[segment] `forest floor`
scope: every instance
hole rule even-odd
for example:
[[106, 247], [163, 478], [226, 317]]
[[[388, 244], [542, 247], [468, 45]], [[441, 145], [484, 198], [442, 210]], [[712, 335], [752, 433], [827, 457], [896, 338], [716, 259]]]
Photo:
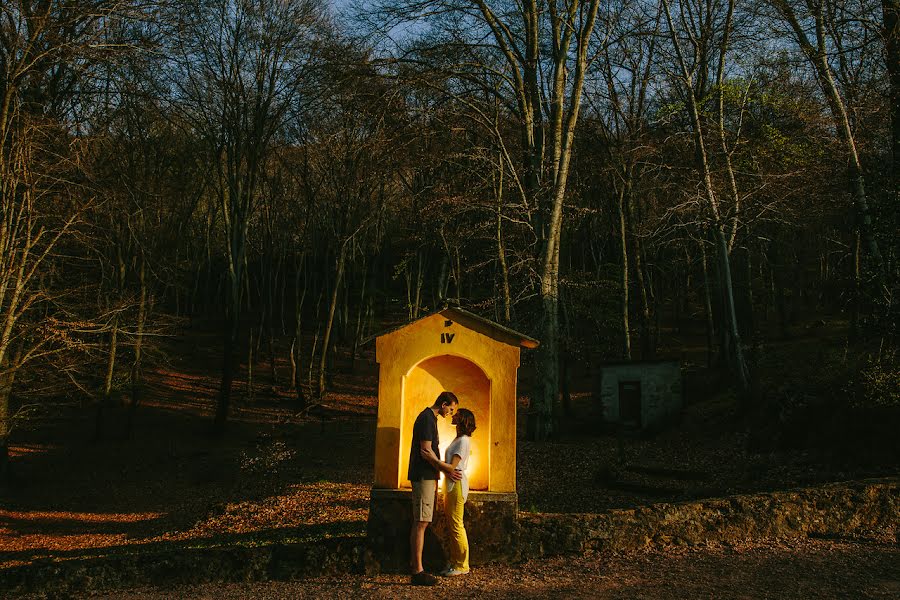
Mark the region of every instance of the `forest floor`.
[[737, 547], [676, 548], [626, 553], [599, 553], [582, 556], [534, 560], [515, 565], [493, 565], [472, 570], [468, 576], [442, 579], [436, 588], [416, 588], [409, 585], [408, 577], [399, 575], [318, 577], [288, 582], [237, 583], [126, 590], [94, 596], [98, 598], [137, 600], [194, 598], [211, 600], [323, 598], [379, 598], [402, 599], [433, 598], [505, 598], [532, 599], [559, 598], [576, 599], [645, 599], [650, 598], [725, 599], [892, 599], [900, 596], [900, 549], [894, 544], [809, 539], [748, 544]]
[[[364, 533], [373, 468], [377, 378], [373, 347], [366, 347], [352, 372], [344, 356], [325, 403], [310, 415], [298, 415], [291, 392], [270, 385], [269, 369], [263, 362], [255, 367], [253, 400], [246, 385], [246, 363], [234, 389], [234, 403], [227, 434], [219, 439], [209, 435], [218, 382], [218, 343], [211, 332], [193, 331], [169, 342], [168, 359], [149, 372], [131, 439], [124, 438], [124, 410], [113, 411], [107, 418], [105, 436], [93, 442], [94, 415], [89, 406], [74, 411], [68, 416], [16, 434], [12, 441], [11, 481], [0, 494], [0, 568], [49, 559], [81, 558], [140, 548], [250, 544], [266, 541], [298, 541]], [[521, 430], [517, 447], [519, 510], [538, 512], [595, 512], [609, 509], [898, 474], [896, 462], [858, 464], [819, 452], [803, 451], [751, 454], [733, 396], [725, 392], [694, 393], [689, 399], [680, 425], [653, 436], [618, 436], [600, 428], [598, 408], [591, 399], [589, 378], [583, 375], [573, 385], [572, 410], [557, 441], [537, 444], [525, 441]], [[526, 399], [520, 398], [519, 429], [525, 425]], [[281, 382], [287, 379], [288, 365], [277, 362]], [[854, 555], [856, 545], [834, 550]], [[756, 569], [763, 573], [766, 549]], [[720, 555], [712, 553], [706, 560], [714, 564]], [[771, 559], [789, 561], [787, 553]], [[802, 343], [822, 345], [811, 337]], [[507, 577], [499, 566], [495, 577]]]

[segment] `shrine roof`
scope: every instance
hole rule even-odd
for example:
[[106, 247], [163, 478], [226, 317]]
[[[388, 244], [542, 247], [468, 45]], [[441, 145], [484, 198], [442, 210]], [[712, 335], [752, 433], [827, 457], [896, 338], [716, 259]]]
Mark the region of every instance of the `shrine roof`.
[[514, 346], [532, 349], [538, 347], [540, 342], [536, 339], [506, 326], [481, 316], [455, 305], [445, 304], [444, 306], [417, 319], [397, 326], [367, 338], [363, 343], [367, 343], [374, 339], [392, 335], [418, 322], [436, 315], [440, 315], [469, 329], [475, 331], [500, 342]]

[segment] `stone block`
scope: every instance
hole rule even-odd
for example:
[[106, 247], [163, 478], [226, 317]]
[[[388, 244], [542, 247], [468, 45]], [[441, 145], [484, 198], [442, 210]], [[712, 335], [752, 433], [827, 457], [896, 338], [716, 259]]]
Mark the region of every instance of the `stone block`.
[[[512, 560], [516, 556], [517, 494], [471, 491], [466, 502], [464, 518], [470, 549], [470, 565], [475, 566], [492, 562]], [[383, 572], [407, 572], [410, 554], [409, 537], [411, 523], [411, 491], [405, 490], [372, 489], [368, 525], [368, 542], [372, 553]], [[433, 522], [426, 531], [423, 562], [426, 569], [433, 571], [442, 569], [447, 563], [446, 542], [448, 534], [446, 516], [442, 496], [440, 493]]]

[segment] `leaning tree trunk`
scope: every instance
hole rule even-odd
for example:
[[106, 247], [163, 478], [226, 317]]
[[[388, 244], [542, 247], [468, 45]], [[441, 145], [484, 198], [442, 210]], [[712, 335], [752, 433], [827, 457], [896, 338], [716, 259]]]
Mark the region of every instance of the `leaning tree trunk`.
[[679, 41], [675, 33], [668, 0], [662, 0], [671, 38], [682, 74], [694, 136], [695, 157], [703, 182], [718, 259], [721, 292], [725, 303], [724, 321], [730, 338], [731, 345], [729, 356], [732, 370], [737, 380], [741, 397], [745, 401], [749, 398], [750, 388], [749, 371], [739, 334], [734, 298], [729, 249], [724, 223], [721, 215], [712, 180], [701, 121], [698, 100], [694, 91], [693, 80], [683, 55]]
[[350, 364], [351, 372], [355, 372], [359, 345], [364, 336], [364, 325], [368, 301], [369, 269], [365, 254], [363, 254], [361, 271], [362, 273], [362, 281], [356, 317], [356, 322], [350, 359]]
[[900, 0], [882, 0], [883, 15], [886, 65], [889, 77], [890, 87], [891, 124], [893, 170], [893, 191], [896, 203], [900, 184], [900, 130]]
[[792, 6], [783, 0], [776, 0], [775, 5], [792, 28], [799, 46], [815, 70], [820, 86], [829, 106], [835, 126], [847, 156], [847, 174], [862, 243], [881, 286], [886, 284], [886, 267], [873, 231], [872, 218], [867, 197], [862, 169], [852, 128], [846, 106], [835, 81], [828, 57], [827, 27], [821, 5], [811, 6], [814, 20], [815, 44], [808, 37], [806, 28], [801, 24]]
[[[420, 249], [417, 253], [414, 303], [412, 313], [412, 319], [418, 319], [422, 301], [422, 290], [424, 282], [425, 264], [424, 252]], [[342, 255], [342, 264], [343, 262], [343, 253]]]
[[617, 207], [621, 256], [621, 293], [620, 297], [621, 305], [622, 339], [622, 359], [631, 360], [631, 344], [629, 318], [629, 265], [625, 203], [628, 202], [626, 184], [622, 183], [618, 193]]
[[320, 401], [324, 396], [326, 388], [326, 366], [331, 339], [334, 319], [342, 277], [344, 272], [346, 251], [347, 244], [343, 242], [339, 252], [334, 286], [324, 333], [319, 369], [318, 378], [317, 397]]
[[496, 237], [498, 258], [500, 269], [502, 286], [503, 304], [503, 316], [504, 322], [509, 323], [511, 320], [511, 296], [509, 278], [509, 271], [506, 256], [506, 251], [502, 231], [502, 204], [505, 166], [501, 156], [498, 162], [499, 166], [499, 179], [496, 190], [497, 207], [496, 224]]
[[643, 257], [643, 244], [640, 236], [637, 232], [637, 224], [634, 206], [632, 179], [629, 175], [629, 187], [627, 191], [625, 205], [627, 224], [632, 242], [631, 254], [634, 262], [634, 268], [640, 303], [640, 338], [641, 358], [645, 360], [653, 358], [655, 352], [652, 344], [650, 310], [645, 273], [646, 266]]

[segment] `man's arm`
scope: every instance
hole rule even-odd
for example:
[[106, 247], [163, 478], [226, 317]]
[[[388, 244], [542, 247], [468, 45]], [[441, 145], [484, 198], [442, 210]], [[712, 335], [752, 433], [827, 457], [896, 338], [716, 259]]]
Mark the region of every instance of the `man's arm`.
[[461, 473], [455, 470], [456, 465], [460, 462], [460, 458], [457, 454], [453, 456], [452, 463], [447, 463], [442, 461], [434, 454], [430, 440], [420, 442], [420, 452], [423, 458], [436, 469], [445, 472], [452, 480], [457, 481], [462, 478]]

